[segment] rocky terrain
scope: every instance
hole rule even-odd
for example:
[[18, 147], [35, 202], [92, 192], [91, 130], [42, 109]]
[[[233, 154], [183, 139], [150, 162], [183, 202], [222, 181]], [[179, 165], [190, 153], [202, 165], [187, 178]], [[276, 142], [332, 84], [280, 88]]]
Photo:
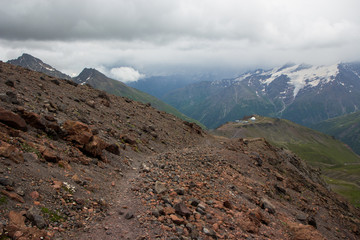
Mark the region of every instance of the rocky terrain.
[[360, 212], [341, 197], [330, 191], [320, 177], [320, 172], [310, 168], [300, 159], [289, 151], [273, 147], [262, 138], [248, 139], [229, 139], [210, 135], [195, 124], [182, 121], [173, 116], [155, 109], [149, 105], [111, 95], [87, 85], [79, 85], [69, 80], [59, 79], [1, 62], [0, 70], [0, 233], [3, 239], [204, 239], [358, 239], [360, 235]]

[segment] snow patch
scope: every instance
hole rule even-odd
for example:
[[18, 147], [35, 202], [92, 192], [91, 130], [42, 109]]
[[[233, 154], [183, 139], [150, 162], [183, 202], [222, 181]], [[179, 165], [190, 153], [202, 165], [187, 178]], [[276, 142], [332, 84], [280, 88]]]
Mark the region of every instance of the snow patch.
[[322, 83], [328, 83], [334, 80], [337, 74], [339, 73], [338, 64], [328, 66], [310, 66], [306, 68], [301, 68], [301, 65], [296, 65], [286, 68], [279, 70], [281, 68], [275, 68], [270, 71], [265, 72], [260, 75], [271, 76], [261, 83], [268, 85], [277, 78], [283, 75], [287, 76], [289, 79], [288, 84], [294, 86], [294, 90], [293, 94], [295, 98], [301, 89], [307, 86], [315, 87]]

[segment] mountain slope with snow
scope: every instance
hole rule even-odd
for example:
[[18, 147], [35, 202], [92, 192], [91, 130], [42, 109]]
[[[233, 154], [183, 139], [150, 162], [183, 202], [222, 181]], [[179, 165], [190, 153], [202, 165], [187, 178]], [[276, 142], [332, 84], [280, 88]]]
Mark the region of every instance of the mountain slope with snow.
[[[204, 122], [204, 116], [217, 116], [216, 120], [208, 119], [204, 123], [209, 127], [214, 128], [228, 121], [233, 121], [247, 115], [256, 114], [274, 117], [285, 118], [306, 126], [331, 118], [353, 112], [358, 110], [360, 106], [360, 63], [341, 63], [329, 66], [314, 66], [303, 64], [288, 64], [281, 67], [268, 70], [259, 69], [255, 71], [245, 73], [234, 79], [221, 80], [199, 84], [189, 85], [184, 89], [180, 89], [167, 95], [164, 100], [190, 116]], [[204, 92], [201, 98], [192, 102], [185, 99], [194, 99], [194, 93]], [[205, 89], [211, 86], [211, 91]], [[251, 99], [251, 103], [247, 102]]]

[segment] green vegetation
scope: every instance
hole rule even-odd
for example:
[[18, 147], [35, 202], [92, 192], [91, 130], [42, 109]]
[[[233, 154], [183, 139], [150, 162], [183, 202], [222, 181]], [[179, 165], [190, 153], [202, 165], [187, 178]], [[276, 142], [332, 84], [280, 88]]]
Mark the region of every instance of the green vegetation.
[[57, 222], [64, 221], [64, 217], [63, 217], [57, 213], [45, 207], [42, 207], [41, 210], [42, 213], [47, 216], [50, 220], [50, 221], [55, 222]]
[[315, 166], [328, 166], [338, 164], [360, 162], [360, 157], [347, 148], [343, 143], [329, 136], [306, 127], [299, 125], [287, 120], [256, 116], [256, 121], [247, 123], [229, 123], [217, 129], [214, 133], [220, 135], [232, 138], [233, 137], [263, 137], [272, 144], [276, 146], [286, 148], [292, 151], [311, 164]]
[[0, 205], [5, 204], [7, 203], [7, 199], [6, 196], [2, 196], [1, 198], [0, 196]]
[[360, 187], [357, 185], [353, 183], [345, 181], [332, 178], [325, 176], [324, 178], [325, 180], [330, 186], [332, 190], [343, 196], [347, 199], [356, 207], [360, 208]]
[[353, 152], [343, 143], [337, 140], [332, 137], [308, 128], [299, 125], [287, 120], [270, 118], [266, 117], [255, 116], [256, 120], [252, 123], [251, 119], [248, 123], [228, 123], [220, 127], [214, 131], [215, 134], [232, 138], [264, 137], [267, 141], [276, 146], [285, 148], [290, 150], [306, 161], [312, 166], [321, 168], [323, 173], [326, 177], [326, 181], [332, 186], [333, 190], [347, 198], [356, 206], [360, 206], [360, 157]]
[[334, 136], [342, 141], [351, 147], [353, 151], [360, 155], [360, 111], [324, 121], [312, 126], [312, 128], [332, 136]]
[[28, 152], [35, 153], [40, 160], [42, 157], [41, 153], [40, 152], [40, 151], [26, 143], [27, 142], [25, 142], [21, 144], [21, 148], [24, 152]]
[[193, 122], [197, 124], [206, 130], [206, 127], [198, 121], [186, 116], [173, 107], [160, 100], [157, 98], [146, 93], [130, 87], [123, 83], [112, 79], [107, 77], [103, 74], [97, 71], [94, 74], [93, 79], [89, 80], [88, 84], [97, 89], [105, 91], [111, 94], [131, 99], [135, 101], [141, 102], [146, 104], [150, 103], [153, 107], [157, 109], [171, 114], [181, 119], [189, 122]]

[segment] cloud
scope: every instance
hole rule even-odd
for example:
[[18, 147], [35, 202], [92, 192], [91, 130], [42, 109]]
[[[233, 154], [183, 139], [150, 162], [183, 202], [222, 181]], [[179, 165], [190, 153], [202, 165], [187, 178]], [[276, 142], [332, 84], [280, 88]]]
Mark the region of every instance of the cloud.
[[17, 57], [25, 51], [42, 59], [55, 67], [68, 73], [80, 72], [82, 68], [104, 66], [109, 69], [119, 66], [132, 66], [147, 75], [158, 72], [185, 72], [196, 69], [203, 71], [216, 71], [221, 68], [237, 70], [245, 68], [280, 65], [286, 62], [304, 62], [312, 64], [330, 64], [341, 61], [360, 60], [360, 18], [358, 12], [360, 1], [356, 0], [272, 0], [155, 0], [79, 0], [75, 1], [65, 0], [60, 1], [38, 0], [0, 0], [0, 58], [6, 60]]
[[133, 82], [145, 77], [145, 75], [140, 73], [136, 70], [130, 67], [119, 67], [117, 68], [112, 68], [110, 71], [111, 76], [116, 79], [126, 83], [127, 82]]

